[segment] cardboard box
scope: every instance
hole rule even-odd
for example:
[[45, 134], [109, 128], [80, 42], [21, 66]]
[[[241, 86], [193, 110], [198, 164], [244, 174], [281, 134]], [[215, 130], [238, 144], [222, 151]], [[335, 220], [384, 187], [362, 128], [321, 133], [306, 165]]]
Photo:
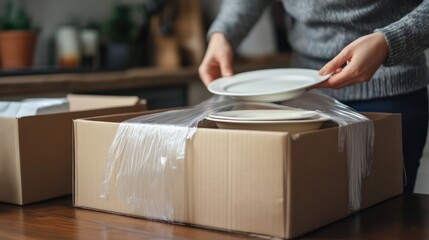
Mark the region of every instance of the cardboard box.
[[[183, 222], [198, 226], [285, 238], [293, 238], [349, 215], [347, 162], [344, 152], [338, 152], [338, 126], [310, 132], [291, 135], [285, 132], [272, 132], [212, 129], [199, 128], [186, 149], [185, 169], [186, 176], [182, 176], [186, 185], [180, 192], [186, 196], [173, 197], [174, 212], [185, 216]], [[147, 217], [145, 212], [135, 211], [119, 198], [115, 186], [115, 179], [110, 184], [110, 196], [106, 199], [100, 198], [100, 190], [109, 148], [119, 123], [125, 120], [142, 114], [127, 114], [86, 119], [79, 119], [74, 121], [75, 140], [74, 205], [78, 207], [138, 217]], [[375, 129], [375, 142], [371, 175], [363, 181], [362, 194], [362, 206], [365, 208], [402, 193], [402, 163], [401, 120], [399, 115], [378, 113], [365, 114], [373, 121]], [[174, 189], [178, 181], [173, 180], [168, 188]]]
[[22, 205], [51, 198], [72, 194], [72, 133], [73, 119], [110, 114], [141, 111], [146, 109], [146, 104], [135, 97], [123, 97], [76, 95], [69, 95], [70, 112], [30, 116], [18, 118], [0, 117], [0, 202], [4, 202]]

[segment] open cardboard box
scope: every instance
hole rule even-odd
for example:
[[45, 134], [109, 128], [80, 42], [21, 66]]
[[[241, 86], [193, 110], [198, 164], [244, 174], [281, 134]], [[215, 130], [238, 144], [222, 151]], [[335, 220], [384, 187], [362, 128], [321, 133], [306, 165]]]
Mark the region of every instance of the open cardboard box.
[[97, 96], [93, 95], [67, 95], [70, 107], [68, 112], [29, 116], [17, 118], [13, 117], [0, 117], [0, 202], [4, 202], [22, 205], [51, 198], [72, 194], [72, 129], [72, 119], [111, 114], [133, 112], [146, 110], [146, 104], [144, 100], [140, 100], [136, 97]]
[[[175, 213], [185, 218], [173, 220], [202, 227], [287, 238], [293, 238], [349, 215], [347, 160], [344, 152], [338, 152], [338, 127], [332, 126], [324, 129], [291, 135], [285, 132], [272, 132], [199, 128], [186, 148], [184, 176], [170, 182], [166, 189], [175, 189], [178, 196], [173, 198], [172, 205]], [[99, 197], [108, 151], [120, 122], [149, 112], [144, 112], [74, 120], [75, 147], [74, 184], [74, 205], [78, 207], [144, 218], [148, 216], [144, 209], [133, 208], [119, 198], [114, 179], [110, 184], [110, 195], [106, 200]], [[375, 130], [375, 140], [371, 175], [362, 182], [362, 209], [402, 193], [402, 168], [401, 119], [397, 114], [369, 113], [365, 114], [373, 121]], [[181, 185], [176, 182], [185, 182], [183, 189], [176, 190]], [[147, 183], [134, 183], [143, 189]], [[117, 175], [114, 169], [113, 178]]]

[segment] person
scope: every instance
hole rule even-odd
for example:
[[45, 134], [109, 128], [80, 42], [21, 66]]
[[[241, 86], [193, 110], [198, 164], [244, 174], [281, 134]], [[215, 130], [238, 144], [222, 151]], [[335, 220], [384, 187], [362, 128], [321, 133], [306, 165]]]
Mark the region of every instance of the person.
[[[402, 114], [403, 148], [405, 172], [404, 193], [413, 193], [416, 176], [426, 139], [428, 124], [428, 96], [427, 87], [429, 76], [424, 52], [429, 46], [429, 0], [358, 0], [324, 0], [320, 1], [308, 0], [282, 0], [283, 5], [286, 11], [288, 39], [293, 51], [293, 55], [290, 66], [317, 69], [321, 75], [333, 73], [331, 78], [315, 87], [327, 94], [359, 111], [389, 112]], [[210, 28], [208, 34], [209, 43], [204, 57], [199, 67], [199, 75], [204, 84], [208, 85], [212, 81], [223, 76], [231, 76], [234, 72], [232, 66], [234, 49], [247, 34], [271, 1], [267, 0], [224, 0], [217, 16]]]

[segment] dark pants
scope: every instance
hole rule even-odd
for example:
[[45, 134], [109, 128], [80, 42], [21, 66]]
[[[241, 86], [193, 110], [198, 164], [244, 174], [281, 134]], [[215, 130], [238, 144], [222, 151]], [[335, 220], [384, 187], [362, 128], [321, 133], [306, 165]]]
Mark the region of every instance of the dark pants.
[[418, 168], [423, 151], [425, 145], [428, 127], [428, 93], [426, 88], [409, 94], [372, 100], [343, 102], [358, 111], [369, 112], [380, 112], [401, 113], [402, 119], [402, 128], [403, 150], [405, 170], [404, 181], [404, 193], [409, 194], [413, 192]]

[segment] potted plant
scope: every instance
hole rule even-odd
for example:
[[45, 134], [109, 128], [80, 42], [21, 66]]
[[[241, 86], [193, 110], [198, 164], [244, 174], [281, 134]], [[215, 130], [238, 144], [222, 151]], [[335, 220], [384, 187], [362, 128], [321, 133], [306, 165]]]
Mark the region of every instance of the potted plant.
[[106, 58], [106, 64], [108, 68], [113, 69], [123, 69], [129, 66], [130, 50], [130, 45], [132, 42], [136, 35], [136, 25], [133, 20], [132, 11], [131, 6], [126, 5], [122, 4], [118, 4], [114, 7], [111, 15], [106, 22], [102, 27], [102, 32], [107, 41]]
[[36, 32], [32, 26], [32, 22], [27, 13], [22, 6], [16, 6], [10, 0], [5, 3], [3, 11], [3, 16], [0, 16], [0, 61], [2, 64], [2, 68], [7, 69], [16, 69], [28, 67], [32, 65], [36, 40]]

